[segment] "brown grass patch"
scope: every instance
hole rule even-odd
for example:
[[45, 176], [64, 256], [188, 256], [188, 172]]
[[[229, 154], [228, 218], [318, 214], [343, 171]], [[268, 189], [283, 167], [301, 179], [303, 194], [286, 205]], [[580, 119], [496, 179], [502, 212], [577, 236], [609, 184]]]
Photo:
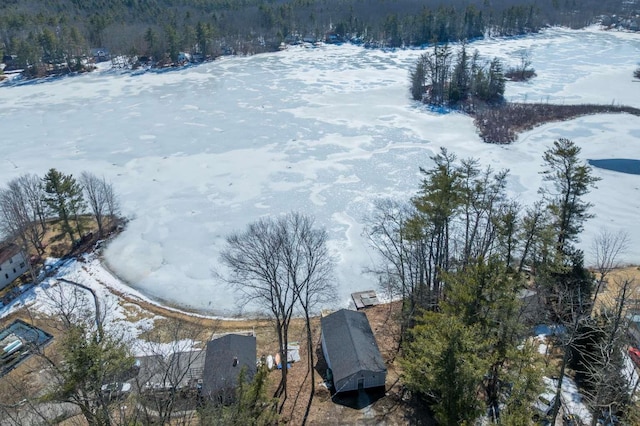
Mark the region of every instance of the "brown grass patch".
[[631, 280], [630, 287], [627, 291], [627, 302], [624, 308], [625, 311], [640, 310], [640, 267], [634, 266], [622, 267], [611, 272], [607, 278], [596, 300], [594, 310], [599, 311], [604, 308], [613, 309], [616, 304], [616, 300], [621, 293], [621, 285], [626, 281]]
[[610, 113], [626, 113], [640, 117], [640, 109], [626, 106], [584, 104], [576, 105], [559, 105], [540, 103], [506, 103], [495, 107], [488, 107], [473, 114], [475, 118], [474, 122], [484, 142], [499, 144], [508, 144], [515, 141], [518, 135], [523, 132], [545, 123], [564, 121], [587, 115]]

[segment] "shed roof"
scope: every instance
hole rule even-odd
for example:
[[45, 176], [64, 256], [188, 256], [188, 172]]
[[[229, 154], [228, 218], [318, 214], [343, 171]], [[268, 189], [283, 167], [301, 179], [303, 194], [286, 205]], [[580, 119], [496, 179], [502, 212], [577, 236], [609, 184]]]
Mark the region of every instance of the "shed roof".
[[250, 336], [234, 334], [228, 334], [207, 343], [206, 353], [203, 376], [203, 386], [202, 391], [205, 396], [209, 396], [235, 388], [239, 374], [243, 367], [246, 367], [246, 379], [251, 381], [256, 372], [256, 361], [257, 353], [255, 336]]
[[375, 372], [386, 372], [386, 368], [367, 318], [363, 312], [342, 309], [321, 319], [321, 325], [326, 351], [330, 359], [334, 382], [343, 379], [363, 370]]
[[135, 358], [140, 362], [139, 371], [137, 376], [140, 384], [148, 388], [164, 388], [166, 382], [168, 382], [166, 374], [167, 366], [163, 355], [150, 355], [148, 356], [143, 356]]
[[154, 355], [138, 357], [137, 359], [140, 363], [138, 376], [138, 380], [147, 388], [158, 389], [171, 388], [182, 388], [192, 386], [202, 377], [205, 358], [205, 351], [201, 350], [187, 351], [173, 353], [166, 356], [160, 355]]
[[367, 290], [369, 291], [357, 292], [351, 294], [352, 298], [357, 309], [361, 309], [367, 307], [377, 305], [379, 302], [376, 293], [372, 290]]
[[193, 386], [198, 380], [203, 378], [203, 372], [205, 360], [205, 350], [196, 350], [194, 351], [188, 351], [178, 352], [171, 354], [169, 364], [171, 366], [170, 377], [172, 386], [179, 388]]

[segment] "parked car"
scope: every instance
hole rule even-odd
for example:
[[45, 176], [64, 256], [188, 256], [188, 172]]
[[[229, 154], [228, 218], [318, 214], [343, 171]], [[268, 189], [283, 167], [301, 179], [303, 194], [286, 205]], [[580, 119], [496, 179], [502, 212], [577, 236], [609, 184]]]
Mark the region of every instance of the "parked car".
[[109, 399], [113, 399], [118, 398], [125, 396], [130, 393], [131, 389], [131, 384], [124, 382], [115, 382], [102, 385], [101, 390], [103, 396]]
[[636, 366], [636, 367], [640, 367], [640, 349], [632, 347], [629, 347], [628, 352], [629, 355], [631, 359]]
[[545, 391], [539, 395], [533, 405], [534, 413], [534, 418], [542, 418], [547, 417], [551, 415], [556, 401], [556, 390], [552, 379], [545, 377], [543, 379], [545, 383]]
[[534, 408], [537, 414], [541, 417], [546, 417], [551, 415], [555, 404], [556, 395], [555, 392], [544, 392], [538, 396], [538, 399], [534, 403]]

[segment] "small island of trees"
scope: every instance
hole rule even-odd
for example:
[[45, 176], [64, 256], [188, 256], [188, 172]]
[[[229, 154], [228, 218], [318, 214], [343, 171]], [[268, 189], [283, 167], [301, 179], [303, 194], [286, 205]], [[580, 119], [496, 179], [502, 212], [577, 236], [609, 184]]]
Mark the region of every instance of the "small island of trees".
[[472, 55], [468, 54], [466, 44], [462, 43], [455, 57], [449, 45], [435, 43], [432, 52], [427, 52], [420, 56], [410, 74], [410, 92], [413, 100], [422, 102], [439, 111], [449, 109], [463, 112], [473, 117], [480, 136], [486, 143], [507, 144], [515, 141], [519, 133], [533, 128], [541, 124], [554, 121], [563, 121], [590, 114], [609, 113], [625, 113], [640, 116], [640, 109], [628, 106], [617, 105], [578, 104], [574, 105], [558, 105], [547, 103], [527, 103], [507, 102], [504, 97], [506, 81], [525, 81], [536, 76], [527, 52], [522, 54], [518, 66], [512, 67], [505, 72], [503, 63], [496, 57], [489, 61], [481, 59], [477, 50]]

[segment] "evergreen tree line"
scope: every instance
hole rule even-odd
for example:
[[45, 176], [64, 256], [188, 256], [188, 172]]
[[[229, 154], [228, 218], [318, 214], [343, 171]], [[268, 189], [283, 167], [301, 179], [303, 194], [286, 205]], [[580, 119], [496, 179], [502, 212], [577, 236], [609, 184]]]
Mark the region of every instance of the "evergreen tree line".
[[76, 246], [85, 236], [86, 214], [90, 214], [98, 227], [98, 237], [104, 236], [116, 223], [119, 213], [119, 203], [112, 184], [90, 172], [83, 172], [79, 179], [52, 168], [41, 178], [34, 174], [26, 174], [12, 180], [4, 187], [0, 189], [0, 232], [7, 238], [13, 239], [19, 242], [25, 253], [33, 253], [39, 256], [45, 253], [45, 236], [51, 229], [51, 218], [59, 221], [62, 239], [68, 239], [70, 246]]
[[[558, 139], [543, 155], [541, 199], [528, 207], [506, 195], [508, 171], [494, 171], [490, 166], [482, 169], [474, 158], [460, 160], [444, 149], [432, 158], [434, 166], [421, 170], [423, 178], [420, 190], [409, 202], [388, 200], [379, 201], [365, 233], [382, 260], [376, 270], [382, 286], [402, 299], [402, 332], [401, 353], [405, 384], [419, 402], [429, 405], [440, 425], [472, 424], [482, 415], [495, 424], [516, 425], [531, 424], [535, 412], [531, 406], [543, 388], [542, 375], [559, 377], [554, 388], [557, 397], [549, 416], [553, 425], [560, 410], [560, 396], [566, 371], [573, 369], [585, 394], [595, 422], [603, 410], [631, 418], [630, 386], [623, 374], [626, 324], [621, 307], [594, 310], [594, 300], [606, 275], [612, 268], [613, 261], [600, 262], [600, 282], [584, 266], [582, 252], [575, 247], [586, 220], [593, 216], [584, 197], [597, 182], [589, 167], [579, 159], [580, 148], [568, 139]], [[543, 359], [534, 340], [528, 338], [533, 325], [541, 322], [559, 324], [562, 330], [551, 343], [562, 356], [558, 370]], [[600, 246], [620, 249], [624, 239], [609, 239]], [[535, 291], [535, 297], [525, 297], [528, 291]], [[616, 299], [623, 306], [627, 298]], [[548, 413], [537, 413], [540, 420]]]
[[411, 93], [414, 100], [418, 100], [433, 106], [447, 106], [470, 111], [474, 111], [478, 104], [494, 104], [502, 102], [505, 88], [505, 79], [502, 62], [497, 57], [488, 63], [481, 61], [477, 49], [471, 57], [467, 52], [466, 45], [462, 44], [454, 60], [450, 45], [434, 45], [433, 52], [428, 52], [420, 56], [414, 69], [410, 74], [411, 86]]
[[212, 0], [122, 0], [105, 2], [89, 0], [81, 2], [70, 0], [11, 0], [0, 3], [0, 54], [15, 55], [16, 67], [49, 63], [80, 64], [75, 58], [84, 56], [90, 48], [106, 48], [115, 54], [152, 56], [157, 62], [167, 57], [175, 62], [179, 51], [214, 57], [225, 52], [254, 53], [277, 49], [280, 43], [308, 36], [323, 40], [328, 32], [337, 35], [336, 40], [355, 40], [393, 47], [479, 38], [488, 33], [495, 35], [513, 35], [536, 31], [547, 25], [562, 25], [580, 27], [593, 23], [601, 14], [623, 13], [623, 6], [619, 0], [591, 1], [552, 0], [515, 2], [505, 0], [481, 1], [455, 0], [443, 5], [438, 1], [416, 2], [411, 0], [387, 1], [373, 3], [356, 0], [286, 0], [281, 2]]

